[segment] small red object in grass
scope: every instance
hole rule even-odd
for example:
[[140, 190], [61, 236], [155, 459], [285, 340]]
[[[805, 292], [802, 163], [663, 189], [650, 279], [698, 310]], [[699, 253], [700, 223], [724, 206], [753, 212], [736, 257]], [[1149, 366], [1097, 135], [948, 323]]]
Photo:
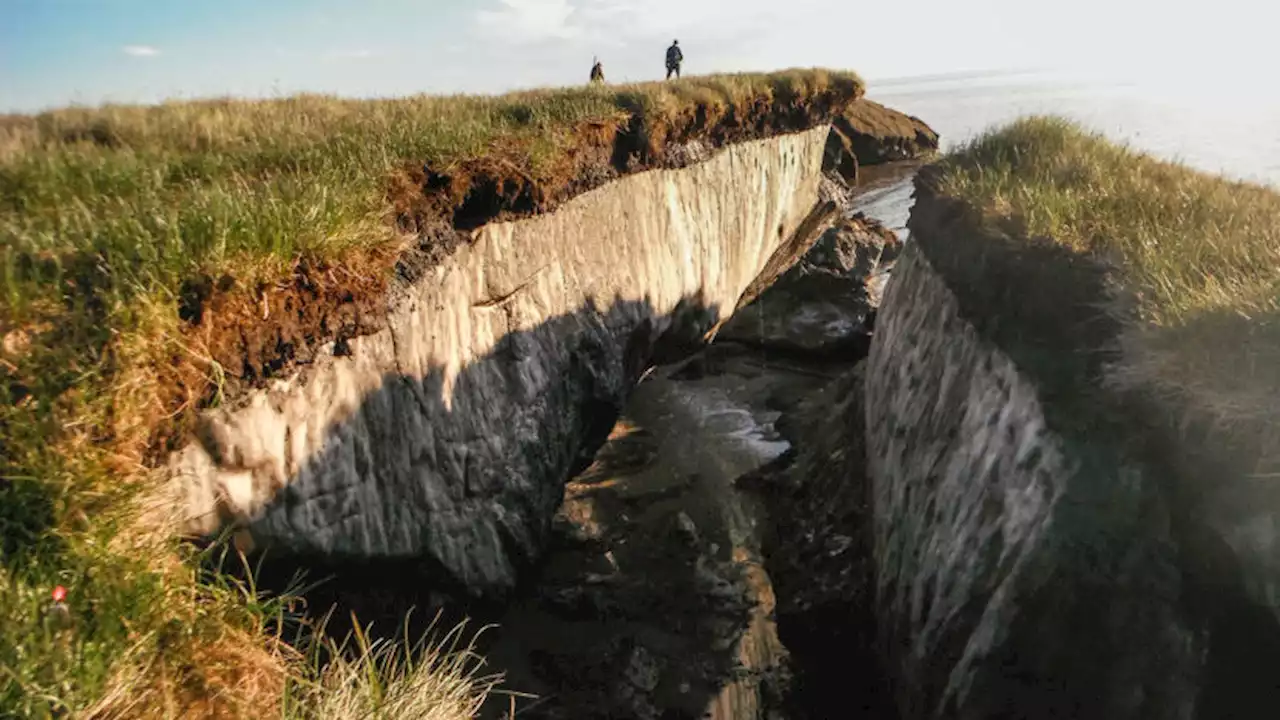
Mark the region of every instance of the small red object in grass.
[[65, 601], [67, 595], [67, 591], [65, 587], [58, 585], [53, 589], [52, 594], [53, 600], [57, 603], [61, 603]]

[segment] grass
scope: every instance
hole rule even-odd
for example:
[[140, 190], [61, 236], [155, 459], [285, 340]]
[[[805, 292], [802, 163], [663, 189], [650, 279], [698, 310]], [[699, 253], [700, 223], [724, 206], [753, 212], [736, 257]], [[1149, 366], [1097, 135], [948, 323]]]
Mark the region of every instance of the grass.
[[620, 125], [638, 113], [653, 125], [703, 107], [713, 116], [763, 100], [769, 104], [802, 99], [829, 88], [843, 88], [851, 97], [862, 89], [855, 75], [817, 70], [692, 78], [676, 83], [534, 91], [497, 97], [465, 96], [359, 101], [312, 95], [265, 101], [223, 100], [65, 110], [0, 122], [0, 233], [7, 238], [3, 269], [7, 302], [16, 310], [42, 296], [37, 287], [57, 283], [61, 270], [88, 255], [98, 260], [116, 293], [177, 288], [180, 280], [202, 271], [232, 270], [240, 275], [276, 271], [305, 254], [329, 254], [389, 241], [387, 194], [389, 176], [406, 166], [446, 168], [473, 158], [499, 154], [513, 161], [535, 179], [549, 179], [586, 124]]
[[[439, 665], [406, 664], [384, 648], [364, 647], [369, 660], [319, 675], [277, 631], [291, 599], [263, 597], [252, 588], [201, 570], [200, 557], [176, 539], [176, 523], [155, 468], [197, 410], [222, 402], [224, 371], [179, 313], [183, 286], [202, 277], [232, 277], [236, 293], [286, 279], [304, 262], [353, 263], [399, 246], [390, 191], [412, 167], [450, 168], [482, 158], [500, 158], [536, 181], [555, 181], [588, 128], [621, 128], [639, 117], [651, 127], [699, 124], [756, 106], [798, 106], [820, 92], [851, 100], [862, 92], [861, 81], [852, 73], [800, 70], [764, 75], [714, 76], [663, 84], [536, 91], [497, 97], [461, 96], [365, 101], [309, 96], [263, 101], [222, 100], [70, 109], [0, 120], [0, 717], [223, 717], [280, 715], [290, 703], [288, 688], [305, 688], [303, 710], [329, 703], [398, 703], [438, 680]], [[75, 631], [57, 634], [45, 626], [43, 609], [53, 585], [68, 587]], [[455, 699], [488, 685], [476, 678], [455, 682], [444, 695]], [[361, 687], [356, 678], [384, 678], [382, 690]]]
[[965, 200], [995, 222], [1016, 227], [1019, 235], [1044, 237], [1107, 263], [1125, 306], [1117, 315], [1124, 324], [1122, 360], [1110, 369], [1110, 379], [1122, 386], [1141, 386], [1163, 397], [1191, 403], [1222, 428], [1260, 433], [1262, 463], [1280, 460], [1276, 433], [1260, 429], [1280, 421], [1273, 399], [1280, 390], [1280, 194], [1269, 188], [1210, 175], [1134, 152], [1058, 118], [1028, 118], [981, 136], [940, 162], [940, 191]]
[[414, 640], [406, 635], [402, 642], [370, 641], [367, 629], [358, 625], [346, 643], [339, 645], [329, 643], [326, 650], [331, 659], [315, 668], [314, 679], [299, 686], [285, 706], [284, 716], [301, 720], [339, 718], [374, 718], [390, 720], [456, 720], [476, 717], [485, 701], [501, 680], [500, 676], [480, 674], [484, 664], [475, 652], [473, 635], [470, 643], [462, 645], [466, 625], [459, 625], [433, 641], [431, 629], [426, 637]]

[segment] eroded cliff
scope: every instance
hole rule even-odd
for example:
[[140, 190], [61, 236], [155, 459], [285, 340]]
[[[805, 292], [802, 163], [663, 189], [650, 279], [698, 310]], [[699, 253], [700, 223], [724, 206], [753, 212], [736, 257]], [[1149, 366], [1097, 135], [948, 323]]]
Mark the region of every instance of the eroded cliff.
[[326, 346], [306, 370], [247, 395], [233, 408], [207, 413], [195, 441], [175, 456], [172, 467], [194, 531], [205, 534], [229, 523], [240, 527], [259, 545], [332, 557], [415, 558], [443, 580], [479, 591], [511, 587], [519, 565], [537, 555], [562, 492], [562, 483], [601, 439], [650, 353], [664, 334], [696, 338], [733, 309], [765, 266], [786, 269], [773, 256], [798, 252], [787, 243], [816, 202], [827, 127], [730, 146], [691, 167], [632, 175], [568, 201], [551, 213], [525, 220], [488, 224], [449, 257], [394, 293], [383, 331]]
[[[941, 174], [932, 168], [917, 178], [909, 247], [898, 264], [877, 321], [866, 373], [866, 444], [871, 503], [877, 645], [904, 717], [1092, 717], [1125, 718], [1260, 717], [1276, 694], [1277, 626], [1266, 587], [1276, 578], [1262, 558], [1275, 556], [1268, 527], [1276, 514], [1251, 475], [1266, 459], [1256, 418], [1239, 417], [1231, 426], [1208, 419], [1221, 406], [1206, 393], [1169, 392], [1166, 375], [1151, 371], [1152, 357], [1172, 362], [1135, 338], [1176, 335], [1187, 343], [1164, 351], [1228, 361], [1224, 352], [1170, 323], [1152, 323], [1134, 262], [1113, 245], [1109, 253], [1028, 232], [1028, 217], [1005, 215], [946, 193]], [[1094, 229], [1103, 220], [1096, 189], [1076, 191]], [[1072, 177], [1059, 167], [1034, 179], [1056, 188]], [[1223, 498], [1255, 497], [1249, 507]], [[1026, 147], [1021, 158], [1048, 150]], [[1000, 162], [979, 151], [977, 162]]]
[[[905, 717], [1191, 717], [1195, 705], [1201, 651], [1197, 624], [1183, 613], [1184, 588], [1157, 479], [1099, 426], [1084, 430], [1053, 391], [1070, 392], [1076, 348], [1042, 344], [1053, 332], [1020, 325], [1016, 312], [984, 316], [967, 292], [973, 279], [938, 271], [931, 259], [958, 255], [997, 242], [969, 224], [948, 222], [931, 199], [920, 198], [911, 221], [913, 242], [899, 263], [878, 320], [867, 369], [866, 426], [876, 575], [875, 602], [879, 644], [890, 669], [899, 709]], [[1027, 282], [1046, 279], [1027, 272]], [[1030, 362], [1047, 375], [1026, 370]]]

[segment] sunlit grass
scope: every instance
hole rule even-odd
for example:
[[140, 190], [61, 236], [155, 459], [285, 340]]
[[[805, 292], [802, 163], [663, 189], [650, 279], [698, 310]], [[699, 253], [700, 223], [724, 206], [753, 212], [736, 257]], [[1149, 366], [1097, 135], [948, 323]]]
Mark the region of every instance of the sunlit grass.
[[1042, 235], [1114, 262], [1126, 285], [1138, 294], [1143, 319], [1164, 326], [1183, 325], [1199, 314], [1223, 308], [1246, 313], [1274, 311], [1280, 279], [1280, 194], [1259, 185], [1230, 181], [1137, 153], [1056, 118], [1031, 118], [987, 134], [948, 156], [943, 162], [943, 191], [970, 200], [991, 214], [1020, 218], [1031, 235]]
[[1109, 142], [1059, 118], [1030, 118], [984, 135], [942, 160], [941, 191], [967, 200], [991, 218], [1014, 222], [1027, 236], [1044, 236], [1109, 263], [1119, 293], [1137, 306], [1124, 316], [1123, 359], [1108, 370], [1110, 379], [1122, 387], [1141, 387], [1180, 406], [1240, 442], [1252, 444], [1259, 464], [1280, 462], [1280, 407], [1273, 400], [1280, 395], [1280, 193], [1262, 186], [1230, 180], [1155, 159]]
[[345, 642], [323, 641], [317, 649], [326, 659], [319, 663], [319, 652], [314, 655], [310, 676], [295, 682], [287, 694], [284, 715], [291, 720], [322, 720], [330, 718], [384, 718], [388, 720], [458, 720], [477, 717], [484, 702], [503, 680], [502, 675], [486, 674], [483, 659], [477, 654], [475, 644], [478, 635], [467, 636], [467, 625], [463, 623], [446, 632], [437, 632], [434, 620], [427, 632], [417, 639], [406, 636], [399, 641], [371, 640], [367, 628], [358, 624]]
[[114, 294], [170, 288], [195, 272], [245, 271], [245, 265], [269, 273], [308, 253], [323, 255], [388, 240], [392, 233], [386, 197], [388, 174], [407, 165], [448, 169], [451, 164], [490, 154], [508, 158], [536, 179], [544, 179], [586, 124], [620, 125], [638, 113], [652, 124], [703, 109], [713, 120], [733, 108], [794, 102], [831, 89], [851, 99], [861, 91], [861, 81], [851, 73], [800, 70], [771, 74], [709, 76], [668, 83], [531, 91], [502, 96], [422, 96], [390, 100], [346, 100], [324, 95], [260, 101], [218, 100], [63, 110], [0, 121], [0, 236], [6, 239], [0, 274], [11, 309], [42, 295], [37, 288], [56, 285], [73, 258], [90, 256], [101, 265]]

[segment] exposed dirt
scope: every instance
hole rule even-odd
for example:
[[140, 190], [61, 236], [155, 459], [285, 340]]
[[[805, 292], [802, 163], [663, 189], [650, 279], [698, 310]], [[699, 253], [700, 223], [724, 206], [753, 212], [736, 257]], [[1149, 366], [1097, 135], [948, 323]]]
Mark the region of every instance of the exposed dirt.
[[800, 101], [788, 102], [761, 97], [744, 105], [715, 110], [699, 105], [674, 118], [652, 119], [637, 110], [626, 120], [615, 125], [596, 123], [580, 126], [550, 168], [542, 168], [535, 176], [528, 148], [513, 144], [495, 148], [484, 157], [442, 168], [406, 166], [390, 180], [388, 193], [398, 227], [423, 238], [415, 257], [428, 256], [437, 262], [450, 253], [432, 252], [424, 246], [443, 240], [456, 242], [458, 236], [439, 232], [442, 225], [466, 232], [493, 221], [516, 219], [551, 211], [560, 204], [620, 176], [652, 169], [683, 167], [726, 145], [809, 129], [829, 123], [852, 99], [839, 89], [830, 89]]
[[843, 110], [833, 121], [834, 128], [848, 140], [859, 165], [866, 166], [889, 162], [913, 159], [937, 150], [939, 146], [938, 134], [920, 119], [894, 110], [868, 99], [860, 99]]
[[287, 281], [251, 288], [237, 287], [233, 278], [205, 279], [185, 286], [180, 312], [189, 325], [188, 332], [224, 370], [227, 383], [222, 392], [233, 392], [243, 385], [258, 385], [292, 365], [310, 362], [321, 345], [336, 340], [335, 354], [343, 354], [346, 340], [380, 330], [386, 323], [387, 290], [396, 253], [390, 247], [379, 252], [355, 254], [334, 262], [300, 263]]
[[568, 200], [620, 176], [651, 169], [683, 167], [704, 158], [717, 147], [823, 125], [852, 100], [844, 90], [832, 89], [802, 100], [759, 99], [743, 106], [714, 110], [702, 106], [661, 122], [649, 120], [638, 110], [619, 124], [595, 123], [578, 127], [551, 167], [541, 167], [535, 176], [530, 148], [513, 143], [491, 149], [484, 157], [446, 167], [407, 166], [388, 178], [387, 195], [397, 230], [414, 238], [402, 246], [318, 264], [300, 264], [290, 279], [265, 287], [242, 287], [230, 278], [203, 278], [184, 287], [181, 313], [188, 326], [187, 335], [198, 340], [225, 373], [224, 395], [246, 386], [257, 386], [311, 360], [318, 348], [331, 341], [342, 342], [384, 326], [389, 290], [397, 283], [412, 283], [474, 237], [473, 230], [487, 223], [547, 213]]

